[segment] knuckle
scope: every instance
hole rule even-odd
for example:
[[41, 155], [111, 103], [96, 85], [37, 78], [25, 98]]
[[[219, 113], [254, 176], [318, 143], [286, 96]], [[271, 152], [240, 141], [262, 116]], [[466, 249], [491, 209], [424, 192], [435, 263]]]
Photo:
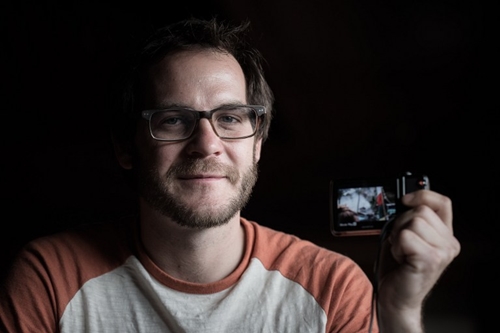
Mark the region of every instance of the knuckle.
[[454, 239], [453, 243], [452, 244], [452, 249], [453, 257], [456, 257], [461, 251], [461, 245], [457, 239]]
[[450, 207], [452, 206], [452, 201], [449, 197], [445, 196], [442, 196], [441, 198], [441, 202], [443, 206]]
[[455, 239], [453, 239], [448, 245], [439, 251], [437, 256], [438, 262], [439, 262], [444, 265], [447, 265], [459, 254], [460, 250], [460, 246], [459, 242]]
[[422, 205], [415, 207], [414, 210], [417, 215], [424, 215], [428, 214], [432, 212], [432, 209], [429, 207], [425, 205]]

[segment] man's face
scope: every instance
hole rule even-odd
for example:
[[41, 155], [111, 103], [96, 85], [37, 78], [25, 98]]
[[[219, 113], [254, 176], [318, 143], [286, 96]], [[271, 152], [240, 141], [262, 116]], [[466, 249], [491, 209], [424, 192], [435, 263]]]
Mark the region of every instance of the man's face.
[[[140, 195], [149, 207], [158, 211], [183, 226], [195, 228], [205, 228], [225, 224], [241, 210], [248, 200], [257, 178], [257, 163], [260, 157], [261, 140], [254, 138], [231, 140], [222, 140], [216, 135], [207, 119], [201, 119], [192, 137], [185, 141], [170, 143], [153, 140], [148, 132], [147, 121], [140, 123], [136, 142], [138, 157], [132, 167], [137, 169]], [[201, 111], [211, 110], [226, 104], [247, 104], [245, 79], [240, 66], [232, 56], [205, 50], [206, 51], [185, 51], [169, 56], [150, 69], [145, 80], [145, 109], [161, 109], [173, 106], [179, 106]]]

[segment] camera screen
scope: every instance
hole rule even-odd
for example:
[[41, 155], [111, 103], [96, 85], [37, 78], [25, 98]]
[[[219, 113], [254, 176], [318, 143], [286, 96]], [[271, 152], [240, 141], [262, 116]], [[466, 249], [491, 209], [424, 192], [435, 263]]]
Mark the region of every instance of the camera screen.
[[373, 226], [375, 222], [379, 223], [389, 221], [396, 213], [396, 197], [394, 192], [386, 189], [383, 185], [370, 187], [340, 188], [337, 191], [337, 223], [338, 227], [362, 227], [363, 223], [369, 226]]
[[331, 212], [331, 230], [334, 235], [369, 234], [378, 234], [382, 230], [383, 226], [397, 214], [398, 188], [398, 179], [387, 179], [342, 180], [337, 180], [331, 183], [331, 198], [330, 202]]

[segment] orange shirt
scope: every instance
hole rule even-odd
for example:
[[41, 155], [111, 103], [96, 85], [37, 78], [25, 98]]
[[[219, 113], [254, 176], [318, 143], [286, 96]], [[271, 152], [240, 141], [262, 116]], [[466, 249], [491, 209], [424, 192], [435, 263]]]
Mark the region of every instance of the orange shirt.
[[214, 283], [198, 284], [177, 280], [158, 268], [141, 247], [131, 223], [102, 225], [52, 235], [35, 240], [25, 247], [16, 260], [4, 286], [0, 291], [0, 328], [12, 332], [220, 332], [367, 332], [370, 318], [372, 286], [365, 274], [351, 259], [291, 235], [273, 230], [242, 218], [241, 223], [245, 231], [245, 254], [239, 266], [227, 277]]

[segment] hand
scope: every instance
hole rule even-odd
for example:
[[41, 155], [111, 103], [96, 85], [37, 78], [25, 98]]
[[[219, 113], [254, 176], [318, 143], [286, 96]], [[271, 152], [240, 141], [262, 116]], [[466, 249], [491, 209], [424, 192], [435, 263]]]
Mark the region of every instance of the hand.
[[453, 234], [452, 217], [452, 201], [447, 197], [428, 190], [420, 190], [403, 196], [402, 203], [411, 208], [395, 220], [387, 240], [383, 245], [379, 270], [378, 299], [380, 326], [382, 332], [418, 332], [422, 331], [421, 320], [421, 312], [425, 299], [446, 268], [460, 252], [460, 244]]

